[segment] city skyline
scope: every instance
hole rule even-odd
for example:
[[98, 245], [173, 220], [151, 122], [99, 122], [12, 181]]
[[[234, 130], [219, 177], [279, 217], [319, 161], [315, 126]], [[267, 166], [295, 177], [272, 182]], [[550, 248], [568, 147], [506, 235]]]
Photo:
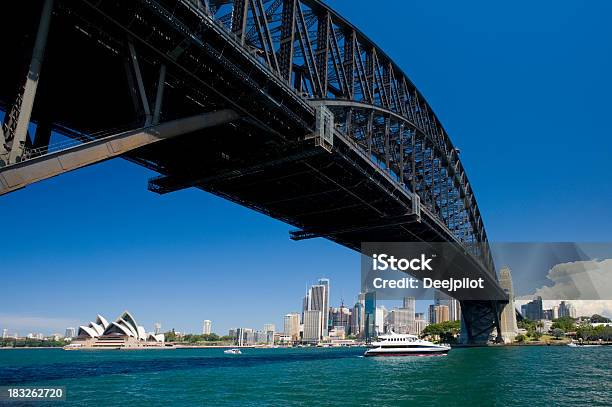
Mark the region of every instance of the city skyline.
[[[235, 326], [261, 326], [273, 316], [278, 327], [284, 311], [299, 310], [303, 288], [324, 273], [334, 281], [331, 304], [351, 303], [359, 289], [359, 258], [354, 252], [322, 239], [297, 242], [289, 241], [287, 225], [193, 188], [161, 197], [146, 190], [146, 181], [157, 174], [123, 160], [114, 160], [33, 185], [1, 198], [3, 211], [23, 215], [4, 219], [11, 238], [3, 242], [3, 270], [9, 270], [0, 292], [5, 305], [0, 315], [0, 325], [23, 332], [47, 329], [50, 334], [78, 324], [102, 308], [110, 315], [132, 309], [148, 327], [160, 320], [165, 329], [199, 332], [202, 318], [211, 318], [220, 332]], [[476, 193], [490, 241], [609, 241], [612, 219], [608, 214], [612, 190], [605, 166], [612, 142], [600, 117], [606, 117], [612, 82], [606, 73], [610, 70], [609, 37], [600, 24], [586, 24], [592, 13], [580, 3], [530, 4], [532, 12], [525, 14], [521, 8], [502, 10], [506, 18], [484, 18], [478, 7], [450, 2], [437, 10], [425, 4], [400, 4], [397, 15], [410, 14], [414, 32], [432, 32], [430, 25], [432, 12], [439, 23], [428, 42], [410, 44], [412, 53], [430, 55], [426, 59], [410, 57], [403, 42], [390, 40], [393, 25], [372, 15], [364, 2], [331, 2], [332, 6], [362, 29], [403, 67], [432, 104], [458, 148]], [[119, 278], [125, 282], [106, 297], [89, 304], [91, 286], [102, 287]], [[558, 165], [557, 158], [579, 154], [589, 165], [574, 167]], [[522, 132], [504, 125], [520, 105]], [[568, 78], [580, 78], [581, 86], [569, 89], [557, 86]], [[522, 156], [521, 166], [509, 165]], [[581, 134], [581, 143], [575, 144], [575, 134]], [[525, 70], [524, 59], [529, 59], [529, 71]], [[568, 104], [568, 100], [589, 102]], [[526, 98], [525, 89], [533, 90]]]

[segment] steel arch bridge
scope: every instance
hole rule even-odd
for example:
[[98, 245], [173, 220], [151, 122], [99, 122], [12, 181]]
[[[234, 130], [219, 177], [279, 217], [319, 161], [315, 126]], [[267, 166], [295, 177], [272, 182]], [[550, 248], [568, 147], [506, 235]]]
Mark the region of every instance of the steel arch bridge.
[[[0, 27], [8, 60], [1, 66], [0, 105], [6, 113], [0, 135], [0, 194], [11, 192], [37, 181], [120, 155], [161, 174], [149, 181], [149, 190], [162, 194], [190, 187], [203, 189], [298, 227], [290, 235], [293, 240], [324, 237], [358, 251], [362, 241], [453, 241], [470, 253], [476, 269], [491, 282], [498, 297], [504, 295], [497, 281], [483, 221], [471, 186], [456, 149], [428, 102], [395, 62], [347, 20], [317, 0], [46, 0], [39, 2], [9, 2], [0, 6], [18, 24]], [[482, 341], [499, 323], [498, 303], [463, 303], [469, 341]], [[66, 138], [50, 144], [52, 130]]]

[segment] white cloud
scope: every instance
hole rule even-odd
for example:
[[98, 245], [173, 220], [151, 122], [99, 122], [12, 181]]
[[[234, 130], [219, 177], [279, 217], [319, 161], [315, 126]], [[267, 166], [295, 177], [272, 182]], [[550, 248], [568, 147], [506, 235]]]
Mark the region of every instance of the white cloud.
[[606, 259], [604, 260], [594, 260], [570, 262], [558, 264], [552, 267], [547, 274], [547, 278], [553, 283], [549, 286], [543, 286], [535, 290], [534, 294], [522, 296], [516, 298], [523, 300], [532, 299], [538, 295], [545, 300], [603, 300], [612, 299], [612, 259]]
[[572, 304], [576, 307], [578, 317], [597, 314], [612, 316], [612, 259], [604, 259], [561, 263], [554, 266], [548, 271], [547, 278], [554, 284], [536, 289], [533, 294], [521, 296], [515, 299], [515, 304], [517, 308], [539, 295], [543, 300], [543, 309], [549, 309], [563, 300]]

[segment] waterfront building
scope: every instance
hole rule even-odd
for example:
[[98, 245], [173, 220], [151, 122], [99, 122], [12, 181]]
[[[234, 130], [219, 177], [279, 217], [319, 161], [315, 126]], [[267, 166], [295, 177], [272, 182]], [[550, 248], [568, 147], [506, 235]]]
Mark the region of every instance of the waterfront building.
[[350, 324], [351, 310], [343, 304], [337, 308], [331, 308], [330, 315], [331, 313], [331, 325], [334, 327], [342, 326], [345, 327], [345, 332], [350, 332]]
[[212, 321], [210, 320], [204, 320], [203, 323], [202, 334], [205, 335], [210, 335], [212, 331]]
[[544, 318], [542, 298], [538, 296], [534, 300], [529, 302], [521, 307], [522, 313], [525, 318], [536, 321], [540, 320]]
[[91, 322], [87, 325], [83, 325], [79, 327], [76, 338], [73, 342], [73, 347], [94, 348], [108, 348], [112, 349], [121, 348], [135, 348], [155, 346], [164, 346], [164, 334], [146, 333], [144, 327], [137, 324], [136, 320], [128, 311], [124, 311], [114, 322], [108, 322], [102, 315], [97, 315], [95, 322]]
[[321, 338], [322, 331], [321, 330], [322, 327], [321, 322], [321, 310], [308, 310], [304, 312], [304, 327], [303, 340], [307, 342], [318, 342]]
[[329, 334], [330, 338], [335, 339], [345, 339], [346, 333], [345, 327], [343, 326], [336, 326], [331, 329]]
[[518, 334], [518, 328], [516, 319], [516, 315], [514, 303], [514, 298], [512, 276], [510, 267], [505, 266], [501, 268], [499, 275], [499, 282], [502, 289], [508, 294], [509, 302], [503, 306], [500, 319], [501, 330], [502, 338], [505, 343], [512, 343]]
[[263, 342], [269, 345], [273, 345], [274, 343], [274, 338], [276, 330], [275, 324], [264, 324], [263, 331], [265, 337], [265, 341]]
[[72, 338], [76, 337], [76, 329], [73, 327], [67, 327], [65, 331], [65, 338]]
[[407, 333], [415, 335], [420, 335], [428, 324], [424, 317], [422, 318], [416, 318], [413, 322], [412, 329], [413, 330]]
[[256, 338], [255, 331], [250, 328], [236, 328], [235, 344], [238, 346], [248, 346], [256, 344]]
[[300, 317], [298, 313], [289, 313], [284, 316], [284, 334], [290, 337], [292, 341], [297, 341], [299, 338], [300, 329], [300, 325], [299, 321]]
[[376, 324], [376, 333], [379, 335], [384, 333], [385, 331], [385, 325], [388, 318], [389, 313], [385, 306], [377, 306], [376, 309], [375, 326]]

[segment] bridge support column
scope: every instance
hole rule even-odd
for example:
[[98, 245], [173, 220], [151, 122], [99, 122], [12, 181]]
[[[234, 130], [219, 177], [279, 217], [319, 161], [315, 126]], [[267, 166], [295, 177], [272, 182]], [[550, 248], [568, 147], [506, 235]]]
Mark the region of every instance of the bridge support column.
[[495, 341], [499, 342], [503, 341], [501, 333], [500, 316], [500, 311], [499, 301], [461, 301], [461, 310], [462, 314], [461, 325], [461, 333], [460, 342], [464, 344], [478, 344], [483, 345], [488, 343], [493, 332], [495, 335]]
[[[19, 96], [11, 111], [7, 113], [8, 117], [7, 126], [2, 133], [0, 140], [0, 160], [7, 164], [17, 163], [21, 158], [25, 147], [28, 129], [35, 98], [45, 51], [51, 18], [53, 5], [53, 0], [45, 0], [43, 5], [38, 29], [27, 76], [23, 91]], [[11, 141], [10, 151], [7, 151], [5, 144]]]

